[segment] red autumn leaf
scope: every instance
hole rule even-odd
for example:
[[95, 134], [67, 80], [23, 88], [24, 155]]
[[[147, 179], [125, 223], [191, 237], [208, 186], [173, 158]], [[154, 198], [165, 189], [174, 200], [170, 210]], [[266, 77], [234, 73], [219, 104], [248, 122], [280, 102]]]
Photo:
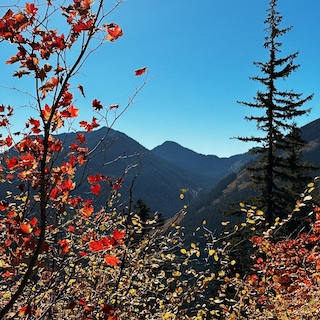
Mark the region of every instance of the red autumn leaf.
[[31, 128], [32, 133], [35, 134], [39, 134], [42, 130], [37, 127], [32, 127], [34, 128]]
[[101, 188], [102, 187], [98, 184], [94, 184], [96, 185], [92, 185], [90, 188], [93, 194], [98, 195], [99, 195]]
[[100, 110], [104, 107], [102, 106], [100, 101], [96, 99], [95, 98], [92, 102], [92, 107], [96, 110]]
[[73, 118], [78, 116], [79, 109], [78, 108], [74, 108], [74, 105], [71, 105], [67, 108], [68, 109], [61, 112], [61, 116], [65, 118]]
[[2, 20], [10, 20], [8, 19], [12, 18], [13, 14], [14, 14], [12, 10], [10, 9], [8, 9], [8, 10], [5, 14], [1, 19]]
[[32, 4], [26, 3], [25, 10], [26, 13], [28, 14], [35, 15], [37, 13], [38, 9], [39, 8], [36, 8], [34, 4]]
[[91, 184], [95, 184], [94, 183], [107, 180], [107, 176], [106, 178], [105, 176], [101, 174], [97, 174], [93, 176], [89, 176], [88, 178], [88, 182]]
[[104, 259], [105, 263], [109, 264], [107, 265], [117, 266], [120, 261], [116, 256], [109, 255], [107, 254]]
[[112, 188], [115, 190], [117, 190], [121, 188], [122, 186], [120, 182], [116, 182], [112, 184]]
[[39, 88], [39, 89], [44, 95], [49, 91], [53, 91], [56, 86], [57, 86], [59, 82], [58, 78], [54, 77], [52, 77], [50, 81], [47, 81], [44, 85]]
[[87, 253], [83, 251], [79, 251], [79, 254], [81, 257], [88, 256], [88, 253]]
[[31, 223], [22, 222], [20, 225], [20, 231], [25, 234], [30, 234], [32, 232], [32, 228], [30, 224]]
[[73, 150], [77, 150], [78, 149], [78, 145], [74, 143], [73, 143], [68, 147]]
[[68, 204], [72, 207], [76, 207], [82, 202], [82, 198], [80, 196], [76, 196], [78, 197], [70, 198], [68, 200]]
[[72, 103], [73, 95], [73, 94], [68, 91], [65, 91], [62, 96], [62, 98], [60, 102], [59, 103], [60, 106], [67, 106], [71, 104]]
[[147, 68], [148, 67], [145, 67], [135, 70], [135, 76], [140, 76], [144, 74], [146, 72]]
[[[77, 159], [78, 163], [80, 166], [84, 164], [86, 162], [86, 158], [83, 156], [78, 156]], [[79, 149], [78, 152], [80, 152]]]
[[81, 128], [82, 127], [86, 127], [88, 124], [88, 122], [83, 120], [84, 121], [80, 121], [79, 123]]
[[[9, 203], [8, 202], [4, 200], [0, 200], [0, 210], [2, 211], [7, 210], [5, 209], [9, 207]], [[16, 215], [13, 211], [9, 211], [7, 214], [7, 217], [10, 219], [14, 218]]]
[[115, 240], [119, 240], [123, 239], [123, 238], [126, 234], [126, 232], [122, 231], [120, 231], [116, 229], [116, 230], [113, 231], [113, 237]]
[[79, 211], [87, 218], [90, 217], [94, 210], [94, 209], [92, 205], [92, 200], [86, 200], [85, 203], [84, 207]]
[[7, 146], [9, 147], [12, 146], [13, 142], [13, 141], [12, 137], [8, 136], [9, 137], [6, 137], [5, 141]]
[[116, 40], [121, 36], [123, 35], [123, 31], [122, 30], [118, 25], [114, 23], [109, 23], [111, 24], [103, 25], [107, 27], [108, 36], [105, 38], [109, 41], [113, 41], [112, 42]]
[[4, 277], [3, 278], [7, 277], [11, 277], [12, 276], [12, 272], [11, 274], [8, 270], [0, 276]]
[[74, 25], [74, 31], [78, 33], [79, 33], [86, 30], [90, 30], [92, 27], [94, 23], [94, 20], [92, 19], [85, 22], [79, 22], [78, 24]]
[[105, 249], [104, 244], [103, 246], [103, 241], [101, 240], [97, 240], [99, 241], [93, 241], [89, 243], [89, 246], [92, 252], [97, 252]]
[[103, 244], [106, 248], [110, 248], [112, 245], [111, 241], [112, 242], [108, 237], [105, 237], [101, 239], [101, 240]]
[[29, 123], [34, 126], [36, 127], [40, 127], [40, 120], [35, 120], [37, 119], [30, 118], [28, 122]]
[[68, 227], [67, 231], [73, 233], [75, 231], [75, 227], [71, 225], [71, 226]]
[[21, 317], [28, 315], [32, 313], [33, 309], [30, 305], [25, 305], [27, 306], [24, 306], [19, 309], [18, 316]]
[[84, 98], [85, 96], [84, 89], [82, 85], [78, 85], [78, 87], [77, 87], [83, 96]]
[[62, 185], [61, 183], [61, 188], [66, 191], [69, 191], [74, 189], [75, 185], [75, 183], [70, 179], [63, 181]]
[[6, 126], [10, 123], [9, 122], [7, 118], [5, 118], [1, 121], [0, 122], [0, 126]]
[[35, 216], [34, 218], [32, 218], [29, 222], [32, 227], [35, 227], [38, 222], [38, 220]]
[[110, 110], [114, 109], [118, 109], [119, 105], [120, 104], [114, 104], [110, 106], [109, 109]]
[[98, 122], [97, 123], [97, 118], [93, 117], [92, 119], [91, 126], [93, 128], [99, 127], [100, 126]]
[[85, 135], [83, 133], [79, 133], [78, 135], [77, 133], [76, 139], [80, 144], [84, 144], [86, 141]]
[[21, 78], [22, 76], [27, 75], [31, 73], [32, 72], [24, 70], [20, 70], [16, 72], [12, 75], [15, 77]]
[[45, 104], [45, 106], [43, 110], [41, 110], [41, 113], [44, 119], [47, 120], [49, 119], [51, 115], [52, 109], [48, 104]]
[[59, 240], [59, 245], [60, 243], [62, 253], [65, 254], [69, 251], [69, 240], [65, 239], [61, 239], [63, 240]]

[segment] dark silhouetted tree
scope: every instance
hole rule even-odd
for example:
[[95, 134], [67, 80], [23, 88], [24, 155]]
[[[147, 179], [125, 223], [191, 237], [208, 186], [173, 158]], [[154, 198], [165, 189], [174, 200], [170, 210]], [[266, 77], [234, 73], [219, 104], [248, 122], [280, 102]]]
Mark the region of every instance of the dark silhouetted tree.
[[[283, 215], [287, 204], [283, 200], [293, 193], [292, 187], [304, 176], [306, 167], [302, 164], [300, 151], [304, 144], [298, 134], [291, 134], [287, 140], [286, 136], [291, 132], [298, 133], [294, 119], [307, 113], [311, 109], [300, 109], [306, 102], [312, 99], [312, 95], [303, 98], [302, 94], [280, 89], [283, 85], [282, 81], [298, 69], [299, 65], [293, 63], [299, 52], [280, 57], [282, 43], [278, 39], [292, 29], [292, 27], [280, 29], [282, 17], [276, 9], [278, 0], [271, 0], [268, 10], [268, 16], [265, 22], [267, 26], [265, 30], [267, 34], [265, 38], [264, 46], [269, 52], [269, 58], [267, 62], [257, 62], [253, 63], [261, 70], [262, 74], [251, 79], [260, 82], [265, 89], [257, 92], [254, 102], [239, 102], [243, 105], [262, 110], [264, 114], [245, 117], [250, 121], [256, 121], [257, 127], [263, 134], [259, 136], [243, 137], [238, 137], [241, 141], [258, 143], [259, 147], [251, 151], [258, 155], [257, 160], [250, 170], [250, 177], [254, 187], [258, 192], [255, 204], [265, 211], [267, 222], [272, 223], [275, 216]], [[292, 146], [297, 142], [296, 147], [292, 155]], [[289, 180], [291, 188], [285, 187]], [[295, 189], [294, 195], [300, 191]]]

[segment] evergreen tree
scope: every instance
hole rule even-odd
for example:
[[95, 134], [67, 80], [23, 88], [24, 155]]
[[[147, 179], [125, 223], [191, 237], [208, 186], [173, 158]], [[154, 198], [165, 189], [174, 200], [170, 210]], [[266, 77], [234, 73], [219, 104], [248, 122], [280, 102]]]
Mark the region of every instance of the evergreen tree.
[[[276, 9], [278, 0], [271, 0], [268, 10], [268, 16], [265, 22], [267, 26], [265, 30], [267, 34], [265, 38], [264, 46], [269, 52], [269, 58], [267, 62], [255, 62], [254, 64], [261, 70], [262, 76], [253, 77], [252, 80], [259, 82], [264, 86], [264, 91], [258, 91], [253, 102], [239, 102], [244, 105], [265, 111], [262, 116], [247, 116], [248, 121], [256, 121], [258, 130], [262, 131], [262, 136], [238, 137], [241, 141], [256, 142], [261, 146], [251, 151], [258, 155], [255, 165], [250, 168], [250, 176], [254, 187], [258, 192], [255, 205], [265, 211], [267, 222], [272, 223], [274, 216], [285, 215], [286, 205], [285, 200], [292, 194], [292, 189], [286, 187], [286, 182], [290, 181], [291, 187], [305, 174], [306, 167], [302, 165], [301, 154], [296, 147], [294, 157], [292, 151], [292, 145], [299, 146], [300, 151], [304, 144], [298, 135], [291, 133], [290, 140], [286, 139], [286, 135], [296, 129], [295, 118], [308, 113], [311, 109], [301, 109], [304, 103], [312, 99], [312, 94], [302, 99], [302, 94], [291, 91], [280, 90], [276, 83], [287, 78], [291, 74], [298, 69], [299, 65], [293, 63], [299, 52], [280, 57], [282, 43], [277, 39], [286, 34], [292, 27], [280, 29], [282, 17]], [[296, 175], [292, 175], [295, 170], [300, 172]]]
[[307, 187], [305, 186], [312, 181], [311, 173], [318, 169], [312, 163], [303, 160], [302, 155], [302, 150], [306, 145], [306, 141], [303, 140], [301, 136], [301, 130], [295, 125], [290, 132], [286, 137], [284, 146], [286, 153], [283, 158], [283, 169], [282, 176], [285, 181], [282, 187], [283, 191], [283, 195], [287, 197], [286, 199], [281, 199], [290, 206], [288, 209], [292, 209], [293, 206], [303, 190]]
[[150, 219], [150, 216], [151, 210], [147, 205], [142, 199], [138, 199], [136, 203], [135, 205], [134, 203], [134, 212], [138, 214], [142, 222], [144, 223], [148, 220], [146, 219]]

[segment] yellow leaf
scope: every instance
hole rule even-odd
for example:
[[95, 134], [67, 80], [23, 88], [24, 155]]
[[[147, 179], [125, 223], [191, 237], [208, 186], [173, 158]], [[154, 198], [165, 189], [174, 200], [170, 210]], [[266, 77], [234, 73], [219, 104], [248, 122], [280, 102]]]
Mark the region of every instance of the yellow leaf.
[[204, 225], [208, 222], [206, 220], [203, 220], [202, 224]]
[[236, 264], [236, 261], [234, 260], [233, 259], [230, 263], [232, 266]]
[[219, 260], [219, 258], [217, 254], [214, 255], [214, 260], [217, 261]]
[[209, 252], [209, 256], [210, 256], [214, 255], [216, 251], [214, 249], [210, 249]]
[[184, 199], [184, 194], [181, 193], [180, 195], [180, 199]]
[[247, 222], [250, 224], [255, 224], [255, 221], [249, 218], [248, 217]]
[[180, 294], [184, 291], [183, 290], [182, 287], [178, 287], [176, 290], [177, 293]]
[[256, 215], [260, 216], [264, 215], [264, 212], [261, 210], [257, 210], [256, 213]]
[[177, 277], [181, 276], [181, 272], [177, 270], [176, 272], [175, 270], [172, 274], [173, 277]]
[[229, 221], [224, 221], [220, 223], [222, 224], [220, 225], [225, 226], [227, 225], [231, 222]]
[[190, 244], [191, 248], [195, 249], [196, 248], [196, 244], [192, 243]]
[[226, 271], [222, 270], [218, 272], [218, 276], [221, 277], [225, 276], [225, 272]]
[[241, 208], [245, 207], [245, 204], [241, 202], [240, 204], [239, 202], [240, 207], [243, 207]]
[[312, 182], [307, 185], [309, 187], [307, 188], [311, 188], [314, 187], [314, 183]]
[[186, 249], [182, 248], [180, 251], [182, 254], [186, 254], [187, 253]]
[[9, 292], [5, 293], [1, 296], [5, 299], [9, 299], [11, 297], [11, 293]]
[[200, 251], [196, 251], [196, 256], [199, 257], [200, 257]]

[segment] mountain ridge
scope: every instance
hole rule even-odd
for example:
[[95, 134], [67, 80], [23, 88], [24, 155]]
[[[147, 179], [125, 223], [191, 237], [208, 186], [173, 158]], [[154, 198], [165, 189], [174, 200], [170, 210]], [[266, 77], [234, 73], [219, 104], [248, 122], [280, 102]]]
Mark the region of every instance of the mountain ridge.
[[[195, 226], [200, 225], [203, 220], [207, 220], [207, 227], [212, 230], [221, 229], [221, 221], [231, 218], [223, 215], [220, 213], [228, 209], [228, 204], [242, 202], [254, 193], [248, 181], [248, 173], [244, 167], [243, 169], [238, 172], [231, 173], [222, 179], [206, 194], [196, 200], [190, 207], [182, 222], [182, 223], [191, 233]], [[303, 159], [312, 162], [315, 166], [320, 166], [320, 118], [319, 118], [301, 127], [302, 138], [307, 142], [307, 146], [303, 150]], [[319, 172], [315, 172], [315, 176], [319, 175]]]

